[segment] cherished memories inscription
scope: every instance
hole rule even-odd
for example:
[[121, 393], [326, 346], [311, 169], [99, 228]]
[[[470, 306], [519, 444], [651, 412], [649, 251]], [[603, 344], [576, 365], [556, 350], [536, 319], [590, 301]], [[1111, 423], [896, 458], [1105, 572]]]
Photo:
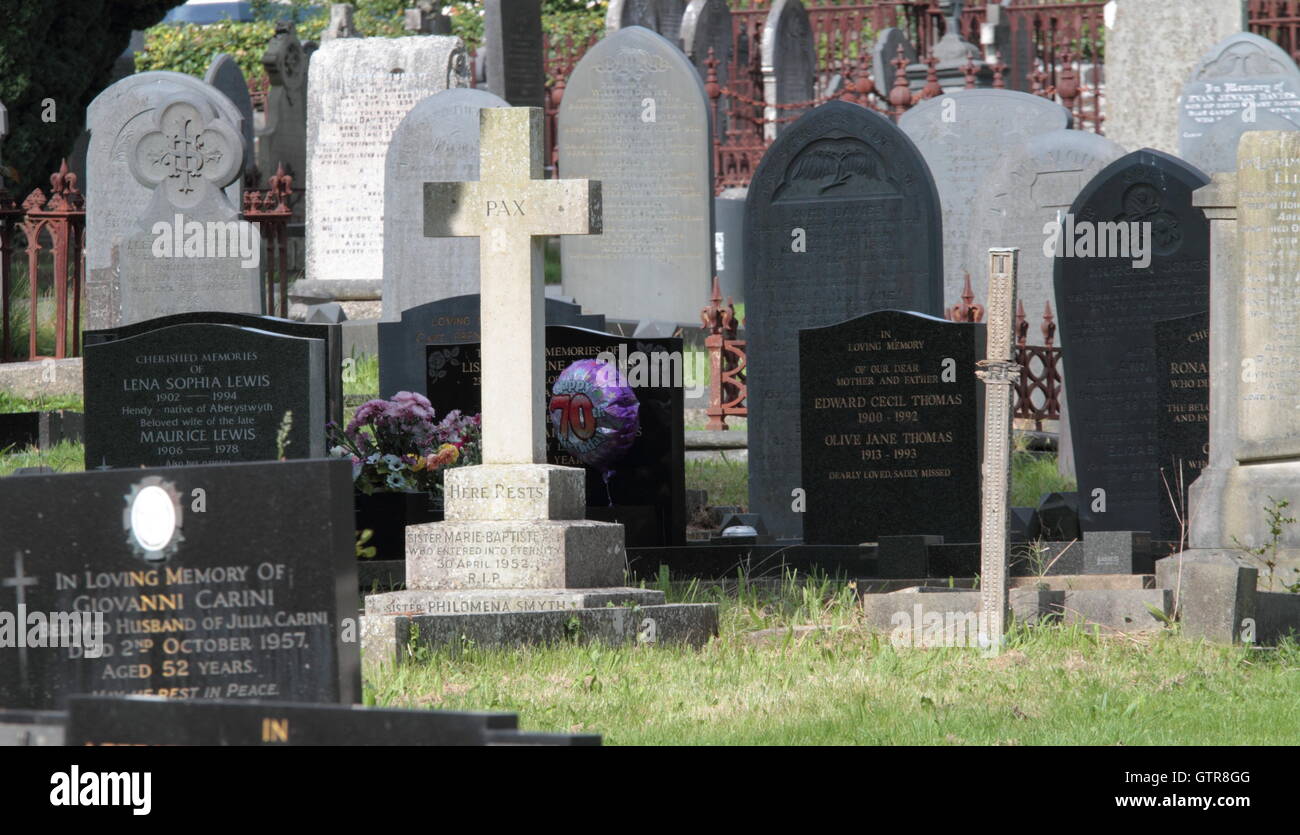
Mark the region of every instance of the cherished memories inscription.
[[325, 450], [323, 431], [326, 410], [324, 341], [220, 324], [191, 324], [168, 327], [111, 342], [87, 345], [85, 356], [86, 429], [84, 434], [88, 468], [186, 465], [280, 458], [281, 447], [286, 458], [323, 457]]

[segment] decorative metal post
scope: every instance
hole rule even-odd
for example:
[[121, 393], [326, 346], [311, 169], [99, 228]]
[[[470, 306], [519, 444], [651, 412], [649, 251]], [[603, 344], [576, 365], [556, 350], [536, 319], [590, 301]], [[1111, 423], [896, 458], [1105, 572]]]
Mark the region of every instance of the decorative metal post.
[[996, 653], [1003, 643], [1008, 605], [1007, 569], [1008, 513], [1010, 486], [1010, 450], [1013, 388], [1019, 378], [1020, 368], [1014, 361], [1014, 315], [1018, 248], [995, 248], [989, 250], [989, 292], [987, 302], [987, 359], [978, 362], [977, 376], [986, 384], [982, 499], [980, 644], [986, 650]]

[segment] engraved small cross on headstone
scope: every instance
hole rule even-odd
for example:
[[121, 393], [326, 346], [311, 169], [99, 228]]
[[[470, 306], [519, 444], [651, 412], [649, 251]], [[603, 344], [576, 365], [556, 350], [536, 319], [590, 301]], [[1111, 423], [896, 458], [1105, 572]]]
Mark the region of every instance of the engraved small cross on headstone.
[[978, 362], [977, 376], [985, 383], [985, 440], [982, 499], [980, 644], [985, 649], [996, 653], [1003, 642], [1008, 604], [1007, 571], [1007, 527], [1010, 484], [1010, 447], [1012, 424], [1013, 388], [1019, 377], [1020, 368], [1014, 361], [1014, 313], [1018, 248], [989, 249], [989, 287], [986, 314], [987, 359]]
[[[14, 589], [16, 597], [15, 623], [18, 629], [26, 629], [25, 620], [26, 588], [38, 584], [37, 578], [25, 575], [22, 551], [16, 551], [14, 558], [14, 576], [0, 580], [0, 586]], [[23, 681], [27, 682], [27, 658], [26, 643], [22, 642], [19, 646], [19, 671]]]
[[543, 180], [543, 120], [541, 108], [485, 108], [480, 111], [480, 179], [475, 182], [424, 183], [424, 235], [431, 237], [474, 236], [480, 240], [483, 464], [545, 464], [545, 364], [543, 260], [542, 235], [597, 234], [601, 232], [601, 192], [598, 180]]

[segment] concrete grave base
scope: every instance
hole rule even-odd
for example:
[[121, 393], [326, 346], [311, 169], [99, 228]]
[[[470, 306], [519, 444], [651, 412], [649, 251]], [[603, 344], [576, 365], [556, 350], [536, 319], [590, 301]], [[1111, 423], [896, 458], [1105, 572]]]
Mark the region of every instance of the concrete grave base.
[[66, 711], [53, 711], [0, 710], [0, 747], [51, 746], [63, 746], [65, 737]]
[[559, 600], [571, 595], [597, 594], [610, 604], [599, 607], [465, 614], [367, 615], [361, 619], [362, 655], [364, 664], [401, 663], [415, 659], [417, 649], [453, 646], [463, 642], [483, 649], [561, 643], [566, 641], [597, 642], [609, 645], [686, 645], [699, 648], [718, 633], [718, 607], [712, 604], [613, 605], [621, 593], [634, 595], [645, 590], [627, 589], [603, 589], [580, 592], [573, 590], [551, 590]]
[[[1160, 630], [1163, 626], [1162, 619], [1153, 614], [1150, 607], [1168, 617], [1172, 612], [1172, 594], [1166, 589], [1126, 588], [1097, 588], [1089, 589], [1012, 587], [1009, 594], [1010, 609], [1016, 620], [1031, 624], [1061, 623], [1094, 626], [1125, 632]], [[969, 625], [967, 631], [972, 637], [980, 609], [980, 592], [971, 590], [922, 586], [888, 593], [863, 595], [862, 605], [868, 626], [884, 632], [891, 632], [903, 627], [928, 629], [930, 623], [939, 624]]]
[[0, 364], [0, 390], [16, 397], [27, 399], [60, 396], [80, 396], [82, 392], [82, 361], [80, 357], [57, 360], [49, 359], [35, 361], [6, 363]]

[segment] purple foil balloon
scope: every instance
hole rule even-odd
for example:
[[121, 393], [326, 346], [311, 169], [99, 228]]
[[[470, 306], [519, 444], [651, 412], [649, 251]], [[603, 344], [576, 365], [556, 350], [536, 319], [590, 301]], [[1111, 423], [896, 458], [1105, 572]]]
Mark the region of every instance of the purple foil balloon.
[[631, 447], [639, 430], [639, 403], [634, 392], [620, 376], [617, 365], [596, 360], [579, 360], [567, 367], [553, 384], [549, 410], [552, 427], [561, 447], [586, 465], [601, 471], [607, 485], [614, 472], [613, 465], [623, 458]]

